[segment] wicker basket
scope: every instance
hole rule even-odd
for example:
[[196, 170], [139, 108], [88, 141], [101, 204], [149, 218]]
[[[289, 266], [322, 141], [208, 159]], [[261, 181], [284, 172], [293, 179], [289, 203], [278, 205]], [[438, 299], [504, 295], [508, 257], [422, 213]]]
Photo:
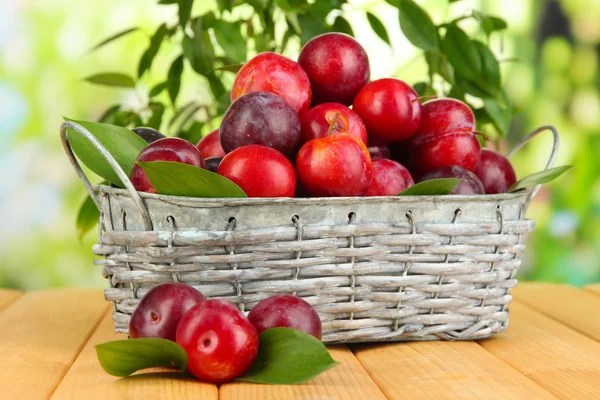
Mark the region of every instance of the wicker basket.
[[[515, 275], [521, 263], [519, 256], [524, 250], [523, 235], [533, 230], [534, 222], [524, 218], [527, 206], [539, 188], [511, 194], [467, 196], [423, 196], [273, 199], [220, 199], [190, 198], [138, 193], [113, 158], [89, 131], [74, 122], [64, 122], [61, 128], [61, 135], [66, 152], [88, 191], [100, 209], [99, 242], [92, 251], [104, 258], [96, 261], [110, 284], [104, 295], [114, 306], [114, 321], [117, 332], [127, 332], [129, 318], [139, 301], [150, 288], [164, 282], [182, 282], [192, 285], [207, 296], [225, 299], [237, 304], [242, 311], [247, 311], [260, 300], [278, 293], [291, 293], [303, 298], [316, 307], [323, 322], [323, 340], [328, 343], [442, 339], [449, 340], [482, 339], [507, 328], [511, 288], [516, 285]], [[72, 128], [88, 139], [113, 167], [128, 189], [117, 189], [105, 186], [92, 187], [70, 149], [66, 134], [66, 127]], [[531, 133], [508, 156], [539, 132], [550, 130], [554, 135], [554, 147], [546, 168], [553, 166], [558, 144], [558, 134], [552, 126], [545, 126]]]

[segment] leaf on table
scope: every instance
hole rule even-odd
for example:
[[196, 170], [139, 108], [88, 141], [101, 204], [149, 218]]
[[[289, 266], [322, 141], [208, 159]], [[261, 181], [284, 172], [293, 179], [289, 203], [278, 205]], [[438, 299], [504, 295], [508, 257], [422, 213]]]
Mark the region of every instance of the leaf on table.
[[373, 14], [367, 11], [366, 15], [369, 23], [372, 29], [382, 40], [391, 45], [390, 39], [386, 29], [382, 22]]
[[425, 11], [412, 0], [400, 0], [396, 5], [399, 11], [399, 16], [400, 28], [407, 39], [415, 46], [424, 50], [430, 50], [438, 47], [439, 41], [437, 30], [430, 17]]
[[573, 167], [574, 166], [562, 166], [554, 168], [532, 174], [518, 181], [511, 186], [508, 190], [508, 192], [513, 192], [535, 186], [535, 185], [547, 183], [557, 178]]
[[103, 369], [109, 374], [114, 376], [123, 377], [130, 375], [138, 370], [155, 367], [169, 367], [178, 368], [185, 371], [188, 359], [185, 350], [175, 342], [164, 339], [150, 338], [140, 338], [136, 339], [120, 340], [100, 344], [95, 346], [99, 361]]
[[[81, 125], [93, 134], [96, 138], [114, 158], [128, 176], [130, 175], [134, 165], [135, 160], [139, 154], [147, 145], [143, 139], [130, 130], [119, 126], [94, 122], [71, 120]], [[98, 175], [107, 180], [124, 188], [124, 186], [112, 168], [104, 158], [88, 140], [74, 130], [69, 128], [67, 132], [68, 141], [75, 155], [91, 170]]]
[[89, 76], [83, 79], [86, 81], [91, 83], [100, 85], [116, 87], [133, 88], [135, 87], [135, 82], [133, 78], [125, 74], [113, 72], [109, 73], [102, 73]]
[[95, 227], [98, 222], [100, 215], [99, 211], [91, 197], [87, 194], [86, 198], [80, 207], [77, 215], [76, 222], [76, 228], [79, 240], [82, 240], [86, 233]]
[[446, 195], [450, 193], [456, 186], [460, 180], [459, 178], [440, 178], [438, 179], [432, 179], [417, 183], [415, 185], [411, 186], [400, 193], [399, 196], [418, 195]]
[[96, 45], [92, 48], [91, 47], [90, 52], [94, 51], [110, 43], [115, 40], [135, 31], [136, 31], [140, 28], [137, 27], [133, 27], [124, 30], [112, 35]]
[[246, 373], [236, 380], [241, 381], [268, 384], [295, 384], [304, 382], [339, 364], [331, 356], [323, 343], [311, 335], [289, 328], [280, 327], [266, 330], [260, 336], [259, 350], [254, 363]]
[[207, 170], [183, 163], [163, 161], [157, 161], [153, 162], [138, 162], [145, 172], [152, 185], [159, 194], [192, 197], [217, 198], [243, 198], [247, 197], [243, 190], [237, 185], [228, 179], [222, 176]]

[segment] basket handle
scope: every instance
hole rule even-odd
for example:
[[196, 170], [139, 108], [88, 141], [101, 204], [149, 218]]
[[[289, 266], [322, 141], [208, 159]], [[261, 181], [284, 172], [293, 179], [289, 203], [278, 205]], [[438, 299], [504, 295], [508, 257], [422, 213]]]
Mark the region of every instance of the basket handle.
[[[544, 170], [552, 168], [557, 157], [558, 150], [559, 146], [559, 134], [557, 130], [554, 126], [550, 125], [545, 125], [536, 129], [530, 133], [525, 137], [518, 143], [507, 153], [506, 157], [509, 158], [511, 157], [534, 137], [540, 133], [548, 130], [552, 132], [553, 138], [553, 145], [550, 156]], [[531, 193], [524, 204], [524, 210], [528, 210], [527, 209], [530, 203], [537, 194], [541, 188], [541, 184], [537, 184], [533, 189]]]
[[75, 156], [70, 146], [66, 132], [67, 128], [71, 128], [80, 134], [93, 145], [95, 149], [99, 152], [111, 167], [129, 192], [135, 204], [143, 219], [146, 230], [152, 230], [152, 221], [143, 200], [129, 179], [127, 175], [115, 159], [96, 137], [88, 130], [78, 123], [71, 121], [66, 121], [61, 124], [60, 131], [61, 140], [66, 153], [77, 174], [83, 183], [87, 191], [99, 210], [101, 210], [100, 202], [89, 180], [82, 169]]

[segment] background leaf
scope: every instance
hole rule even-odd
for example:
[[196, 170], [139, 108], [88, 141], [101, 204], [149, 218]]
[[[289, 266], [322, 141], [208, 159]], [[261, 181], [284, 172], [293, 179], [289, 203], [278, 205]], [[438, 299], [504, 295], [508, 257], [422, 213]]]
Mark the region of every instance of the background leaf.
[[368, 22], [373, 30], [382, 40], [391, 45], [391, 43], [388, 34], [384, 25], [383, 24], [376, 16], [369, 12], [366, 13], [366, 14]]
[[184, 29], [190, 17], [193, 4], [194, 0], [179, 0], [178, 2], [179, 6], [178, 10], [179, 24]]
[[184, 65], [183, 64], [183, 55], [179, 55], [172, 64], [168, 72], [168, 76], [167, 85], [169, 96], [173, 105], [175, 103], [180, 90], [181, 80], [181, 76], [183, 72]]
[[165, 106], [161, 103], [156, 102], [152, 102], [147, 106], [152, 112], [151, 116], [147, 121], [145, 125], [154, 129], [159, 130], [162, 122], [162, 118], [165, 110]]
[[76, 220], [76, 227], [77, 233], [79, 240], [82, 240], [85, 234], [95, 227], [99, 221], [100, 213], [94, 202], [91, 197], [87, 195], [78, 212]]
[[450, 193], [456, 186], [460, 180], [459, 178], [441, 178], [437, 179], [433, 179], [417, 183], [401, 192], [399, 195], [405, 196], [410, 195], [446, 195]]
[[94, 51], [110, 43], [115, 40], [124, 36], [130, 33], [137, 31], [140, 28], [136, 27], [131, 27], [133, 28], [126, 29], [117, 33], [112, 35], [106, 39], [96, 45], [91, 49], [90, 48], [90, 52]]
[[471, 79], [480, 77], [482, 68], [479, 54], [474, 44], [468, 36], [460, 28], [455, 25], [449, 25], [442, 43], [442, 48], [444, 53], [453, 67], [456, 74]]
[[215, 68], [216, 71], [224, 71], [236, 73], [239, 71], [244, 64], [242, 63], [240, 64], [226, 65], [219, 67]]
[[508, 192], [514, 192], [523, 189], [529, 188], [539, 184], [547, 183], [557, 178], [567, 171], [574, 167], [571, 166], [562, 166], [554, 168], [532, 174], [518, 181], [511, 186], [508, 190]]
[[140, 338], [136, 339], [119, 340], [96, 345], [96, 350], [99, 361], [103, 369], [109, 374], [114, 376], [123, 377], [127, 376], [139, 370], [154, 367], [174, 367], [185, 371], [188, 359], [185, 351], [181, 346], [174, 342], [166, 339], [146, 338]]
[[107, 86], [121, 87], [128, 88], [135, 88], [135, 83], [134, 79], [129, 76], [125, 74], [119, 73], [101, 73], [99, 74], [92, 75], [84, 79], [85, 81], [96, 84]]
[[161, 82], [153, 87], [149, 92], [149, 97], [153, 97], [158, 95], [159, 94], [166, 88], [167, 88], [168, 82]]
[[139, 164], [144, 170], [148, 178], [158, 193], [168, 195], [195, 197], [224, 198], [245, 198], [247, 196], [241, 188], [226, 178], [217, 174], [201, 168], [182, 163], [162, 161], [154, 162], [139, 162]]
[[422, 49], [427, 50], [433, 49], [439, 47], [439, 39], [436, 27], [427, 13], [412, 0], [399, 0], [398, 4], [400, 27], [407, 39], [414, 45]]
[[334, 32], [340, 32], [345, 33], [351, 36], [354, 36], [354, 32], [350, 24], [346, 19], [341, 16], [337, 16], [332, 27]]
[[217, 42], [224, 50], [228, 57], [236, 61], [246, 61], [247, 41], [242, 35], [239, 24], [230, 23], [220, 20], [216, 20], [213, 25], [213, 29]]
[[[135, 161], [141, 150], [145, 148], [147, 144], [143, 139], [133, 132], [128, 129], [118, 126], [100, 123], [74, 120], [92, 133], [116, 160], [117, 162], [128, 176], [130, 175]], [[124, 186], [116, 174], [99, 152], [82, 136], [72, 129], [68, 129], [67, 134], [69, 142], [76, 156], [92, 171], [110, 182], [118, 185], [123, 188]]]
[[330, 355], [325, 346], [321, 341], [310, 335], [290, 328], [271, 328], [260, 334], [259, 351], [254, 363], [248, 371], [241, 377], [236, 380], [241, 381], [272, 384], [291, 384], [302, 383], [339, 364]]
[[151, 67], [152, 63], [158, 52], [162, 43], [162, 42], [168, 31], [167, 25], [163, 23], [159, 27], [156, 32], [152, 37], [150, 41], [150, 45], [143, 54], [140, 60], [138, 67], [138, 77], [140, 77]]

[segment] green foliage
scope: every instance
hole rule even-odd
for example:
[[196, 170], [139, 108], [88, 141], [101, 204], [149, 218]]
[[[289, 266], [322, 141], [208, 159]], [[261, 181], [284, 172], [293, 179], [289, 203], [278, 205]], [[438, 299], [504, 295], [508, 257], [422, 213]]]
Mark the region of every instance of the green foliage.
[[[166, 74], [165, 80], [150, 89], [149, 98], [155, 98], [166, 88], [173, 107], [173, 113], [177, 115], [184, 107], [176, 103], [182, 83], [182, 78], [186, 65], [205, 79], [214, 99], [203, 103], [205, 113], [189, 115], [174, 133], [181, 137], [186, 137], [186, 133], [193, 125], [197, 128], [199, 122], [203, 126], [222, 116], [230, 102], [228, 94], [231, 83], [228, 73], [238, 71], [240, 66], [256, 53], [266, 51], [283, 52], [293, 40], [303, 44], [315, 36], [328, 32], [342, 32], [354, 36], [353, 28], [345, 17], [346, 0], [322, 0], [311, 2], [304, 0], [254, 0], [246, 2], [230, 0], [217, 0], [215, 9], [193, 16], [193, 0], [160, 0], [159, 4], [178, 5], [178, 24], [161, 24], [150, 38], [150, 43], [139, 61], [138, 76], [142, 77], [150, 68], [161, 50], [161, 45], [168, 37], [180, 47], [180, 56], [176, 57]], [[435, 76], [439, 76], [446, 82], [444, 94], [464, 100], [471, 100], [466, 94], [479, 98], [472, 105], [485, 104], [478, 112], [483, 116], [481, 129], [493, 127], [498, 134], [504, 135], [510, 125], [513, 107], [507, 100], [502, 86], [499, 62], [487, 44], [471, 37], [460, 27], [461, 21], [468, 19], [476, 21], [487, 38], [495, 32], [504, 30], [507, 24], [501, 19], [473, 9], [469, 15], [436, 25], [426, 10], [412, 0], [386, 0], [399, 11], [398, 25], [389, 29], [400, 29], [412, 44], [423, 51], [429, 70], [429, 82], [421, 82], [415, 86], [421, 95], [441, 94], [441, 86], [434, 87]], [[131, 112], [119, 110], [110, 115], [110, 122], [126, 126], [147, 121]], [[388, 30], [373, 13], [366, 11], [365, 16], [373, 32], [386, 43], [391, 46]], [[105, 79], [98, 83], [128, 86], [132, 82], [122, 77], [115, 81]], [[97, 48], [135, 30], [131, 29], [116, 34], [100, 43]], [[153, 114], [151, 121], [155, 126], [160, 119], [158, 115]], [[285, 32], [281, 36], [275, 32]], [[156, 108], [157, 100], [152, 100]]]
[[134, 79], [127, 75], [120, 73], [103, 73], [90, 76], [84, 79], [86, 81], [92, 83], [101, 85], [118, 87], [131, 88], [135, 87], [135, 83]]

